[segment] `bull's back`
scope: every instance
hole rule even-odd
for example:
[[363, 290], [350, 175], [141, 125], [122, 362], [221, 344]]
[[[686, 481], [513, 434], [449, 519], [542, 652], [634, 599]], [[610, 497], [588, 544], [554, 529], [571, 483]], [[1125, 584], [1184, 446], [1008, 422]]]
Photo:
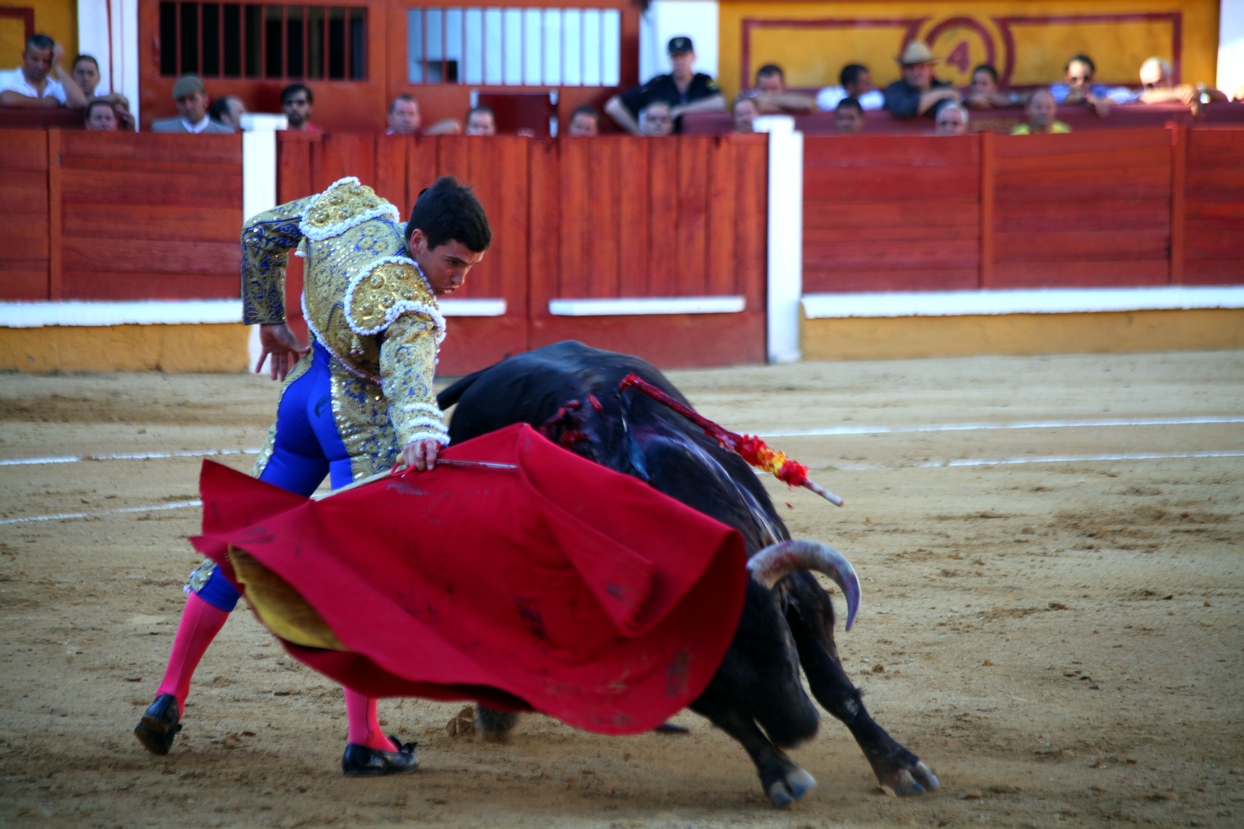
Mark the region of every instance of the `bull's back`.
[[555, 414], [562, 405], [573, 400], [585, 402], [589, 395], [605, 399], [617, 393], [620, 382], [628, 373], [636, 373], [682, 400], [682, 396], [655, 367], [640, 358], [593, 348], [576, 341], [564, 341], [514, 356], [459, 380], [437, 396], [442, 410], [456, 404], [449, 428], [450, 441], [457, 443], [518, 422], [539, 426]]

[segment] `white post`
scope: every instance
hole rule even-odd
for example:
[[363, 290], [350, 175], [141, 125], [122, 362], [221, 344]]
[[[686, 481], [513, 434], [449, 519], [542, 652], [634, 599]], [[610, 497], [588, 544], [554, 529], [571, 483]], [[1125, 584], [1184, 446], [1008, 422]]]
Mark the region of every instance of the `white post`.
[[243, 164], [243, 221], [277, 205], [277, 157], [275, 131], [287, 129], [288, 123], [287, 116], [261, 113], [247, 113], [242, 116]]
[[141, 103], [139, 88], [138, 0], [111, 0], [111, 35], [112, 51], [110, 63], [111, 81], [111, 90], [125, 95], [130, 103], [130, 112], [139, 124]]
[[[275, 131], [287, 129], [288, 119], [283, 115], [256, 113], [247, 113], [241, 118], [243, 154], [243, 222], [277, 205], [277, 156]], [[257, 326], [252, 325], [248, 345], [249, 359], [252, 366], [258, 361], [261, 350]]]
[[803, 133], [794, 130], [794, 120], [789, 116], [763, 116], [755, 119], [755, 130], [769, 134], [768, 187], [767, 293], [767, 360], [771, 363], [798, 361], [801, 357], [799, 336], [800, 328], [799, 310], [802, 291], [802, 225]]
[[[94, 57], [98, 64], [100, 80], [95, 92], [102, 95], [112, 92], [111, 47], [111, 32], [108, 24], [109, 16], [109, 0], [78, 0], [77, 8], [78, 28], [78, 53]], [[69, 62], [76, 56], [66, 55], [65, 70], [72, 70]]]
[[1222, 0], [1220, 7], [1219, 27], [1220, 37], [1218, 57], [1216, 87], [1231, 96], [1238, 90], [1244, 88], [1244, 0]]

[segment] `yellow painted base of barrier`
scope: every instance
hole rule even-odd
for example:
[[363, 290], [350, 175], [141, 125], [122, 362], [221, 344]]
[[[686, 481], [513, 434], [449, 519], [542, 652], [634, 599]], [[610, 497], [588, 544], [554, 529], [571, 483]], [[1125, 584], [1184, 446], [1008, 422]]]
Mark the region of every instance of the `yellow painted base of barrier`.
[[981, 354], [1022, 356], [1055, 353], [1113, 353], [1244, 348], [1244, 309], [1197, 309], [1066, 314], [1031, 314], [801, 319], [801, 347], [804, 360], [887, 359], [958, 356]]
[[157, 370], [170, 373], [215, 372], [242, 372], [248, 368], [248, 325], [232, 324], [137, 325], [100, 326], [51, 326], [36, 328], [0, 328], [0, 370], [39, 373], [62, 371], [96, 371], [100, 372]]

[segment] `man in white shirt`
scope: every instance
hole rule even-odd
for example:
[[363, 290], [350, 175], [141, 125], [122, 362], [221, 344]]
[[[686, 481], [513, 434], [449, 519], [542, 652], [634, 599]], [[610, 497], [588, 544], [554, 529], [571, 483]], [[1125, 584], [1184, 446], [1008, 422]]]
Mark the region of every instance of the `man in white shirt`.
[[[64, 106], [80, 110], [86, 107], [86, 98], [71, 75], [62, 68], [64, 49], [46, 35], [36, 34], [28, 38], [22, 56], [24, 65], [11, 71], [0, 72], [0, 106], [20, 108], [51, 108]], [[48, 77], [54, 73], [56, 78]]]
[[842, 70], [839, 77], [840, 85], [822, 88], [816, 98], [817, 107], [822, 111], [836, 111], [838, 103], [846, 97], [854, 97], [860, 104], [864, 112], [884, 109], [884, 94], [873, 86], [870, 72], [867, 67], [861, 64], [847, 64]]
[[201, 79], [193, 75], [185, 75], [175, 83], [172, 93], [181, 117], [158, 120], [152, 124], [152, 132], [162, 133], [219, 134], [231, 134], [235, 131], [230, 127], [210, 119], [207, 112], [208, 106], [208, 99]]

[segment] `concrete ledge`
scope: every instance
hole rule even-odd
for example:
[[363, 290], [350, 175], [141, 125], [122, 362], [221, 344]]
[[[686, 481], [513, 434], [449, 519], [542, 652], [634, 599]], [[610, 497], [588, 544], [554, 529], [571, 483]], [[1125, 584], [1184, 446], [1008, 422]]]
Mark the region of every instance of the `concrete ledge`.
[[1111, 353], [1244, 348], [1244, 308], [1165, 310], [1083, 313], [970, 314], [939, 316], [886, 316], [809, 319], [805, 316], [801, 325], [801, 347], [804, 359], [814, 360], [922, 358], [984, 354], [1021, 356], [1057, 353]]
[[110, 326], [130, 324], [195, 324], [240, 323], [242, 318], [242, 303], [240, 299], [224, 300], [97, 302], [58, 301], [54, 302], [0, 302], [0, 328], [34, 328], [48, 326]]
[[805, 319], [1016, 314], [1055, 314], [1097, 312], [1225, 308], [1244, 308], [1244, 286], [1173, 286], [1169, 287], [1104, 289], [1054, 289], [826, 294], [806, 294], [801, 298]]
[[474, 299], [438, 299], [438, 305], [443, 317], [487, 317], [504, 316], [507, 311], [507, 301], [503, 298], [478, 298]]
[[651, 315], [740, 313], [746, 309], [746, 301], [744, 296], [704, 296], [700, 297], [665, 297], [598, 299], [555, 299], [549, 301], [549, 314], [556, 316], [582, 317], [587, 316], [644, 316]]
[[199, 324], [169, 325], [157, 324], [98, 326], [53, 325], [44, 327], [0, 327], [0, 370], [39, 373], [63, 371], [93, 371], [100, 372], [157, 370], [172, 373], [210, 372], [241, 372], [246, 370], [248, 327], [239, 323], [228, 324]]

